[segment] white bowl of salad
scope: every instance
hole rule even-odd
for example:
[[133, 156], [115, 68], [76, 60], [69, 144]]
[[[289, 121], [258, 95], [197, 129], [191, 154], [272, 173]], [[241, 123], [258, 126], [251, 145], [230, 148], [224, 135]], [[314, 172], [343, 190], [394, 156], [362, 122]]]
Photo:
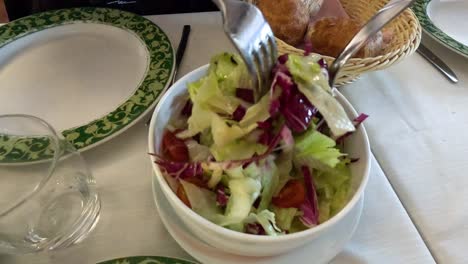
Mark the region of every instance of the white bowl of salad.
[[361, 122], [368, 116], [358, 115], [348, 101], [338, 92], [332, 91], [327, 82], [327, 67], [323, 59], [316, 55], [282, 55], [273, 70], [272, 86], [267, 90], [257, 95], [251, 88], [246, 68], [238, 55], [223, 53], [212, 58], [210, 64], [196, 69], [179, 80], [165, 93], [155, 110], [151, 121], [149, 133], [149, 151], [155, 175], [153, 180], [157, 182], [176, 214], [197, 237], [219, 250], [246, 256], [269, 256], [284, 253], [307, 243], [315, 243], [311, 257], [317, 263], [328, 261], [336, 255], [351, 237], [358, 223], [362, 210], [364, 190], [368, 180], [370, 165], [370, 152], [368, 138]]

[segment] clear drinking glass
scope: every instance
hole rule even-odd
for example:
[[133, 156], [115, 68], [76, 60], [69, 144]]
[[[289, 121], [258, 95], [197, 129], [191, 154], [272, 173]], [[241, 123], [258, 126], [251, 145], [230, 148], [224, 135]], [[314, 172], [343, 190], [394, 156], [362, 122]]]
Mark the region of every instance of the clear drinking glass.
[[25, 253], [63, 248], [82, 241], [93, 229], [98, 221], [100, 209], [100, 202], [96, 189], [96, 183], [80, 154], [58, 133], [45, 121], [36, 117], [27, 115], [0, 115], [0, 253], [12, 254]]

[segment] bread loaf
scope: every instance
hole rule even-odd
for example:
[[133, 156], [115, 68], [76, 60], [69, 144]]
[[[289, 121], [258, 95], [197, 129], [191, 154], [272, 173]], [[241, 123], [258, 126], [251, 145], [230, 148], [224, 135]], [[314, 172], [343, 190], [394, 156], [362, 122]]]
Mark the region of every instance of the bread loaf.
[[[355, 35], [362, 28], [362, 23], [356, 20], [349, 18], [325, 17], [315, 22], [309, 29], [306, 37], [312, 44], [312, 51], [316, 53], [333, 57], [337, 57]], [[379, 31], [366, 42], [365, 46], [358, 51], [355, 57], [362, 57], [360, 58], [378, 56], [382, 52], [386, 45], [383, 34]]]
[[281, 39], [292, 46], [296, 46], [302, 43], [307, 30], [310, 17], [317, 13], [323, 0], [257, 0], [256, 3], [258, 7], [262, 12], [265, 18], [271, 27], [275, 36]]

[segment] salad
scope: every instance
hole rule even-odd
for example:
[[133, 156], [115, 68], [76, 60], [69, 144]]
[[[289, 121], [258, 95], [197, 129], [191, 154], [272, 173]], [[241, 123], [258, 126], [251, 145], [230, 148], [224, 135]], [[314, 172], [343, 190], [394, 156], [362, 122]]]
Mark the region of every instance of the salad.
[[311, 54], [302, 56], [292, 54], [280, 56], [272, 72], [272, 86], [262, 94], [256, 94], [250, 86], [248, 71], [239, 55], [223, 53], [212, 58], [207, 74], [199, 80], [188, 84], [189, 97], [179, 115], [172, 117], [164, 132], [161, 155], [153, 154], [166, 179], [181, 201], [199, 215], [220, 226], [249, 234], [274, 236], [301, 231], [323, 223], [340, 211], [348, 201], [351, 175], [349, 164], [357, 160], [343, 152], [343, 142], [367, 116], [362, 114], [353, 121], [348, 118], [342, 106], [336, 101], [328, 84], [327, 64], [320, 56]]

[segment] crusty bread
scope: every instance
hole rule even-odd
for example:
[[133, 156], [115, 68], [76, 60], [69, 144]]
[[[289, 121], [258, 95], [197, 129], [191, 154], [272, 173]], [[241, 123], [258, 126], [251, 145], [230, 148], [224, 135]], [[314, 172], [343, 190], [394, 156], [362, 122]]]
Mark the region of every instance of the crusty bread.
[[[350, 18], [342, 6], [340, 0], [249, 0], [257, 5], [270, 25], [276, 37], [282, 40], [288, 44], [295, 47], [303, 46], [304, 40], [312, 42], [312, 51], [316, 53], [333, 57], [337, 57], [352, 38], [360, 29], [363, 25], [361, 21]], [[392, 38], [393, 33], [386, 30], [382, 30], [369, 39], [364, 46], [355, 56], [360, 58], [377, 56], [382, 53]]]
[[[317, 21], [310, 26], [306, 37], [312, 44], [312, 51], [324, 55], [333, 57], [337, 57], [362, 26], [362, 23], [354, 19], [341, 17], [340, 18], [332, 17], [326, 17]], [[359, 50], [355, 56], [363, 58], [377, 56], [382, 52], [386, 45], [383, 34], [380, 31], [367, 41], [364, 47]]]
[[309, 1], [301, 0], [258, 0], [257, 5], [262, 12], [265, 18], [271, 27], [275, 36], [281, 39], [292, 46], [298, 45], [302, 43], [307, 30], [310, 17], [309, 8]]
[[[309, 11], [309, 16], [312, 17], [316, 15], [321, 9], [322, 4], [326, 3], [325, 0], [298, 0], [302, 2], [303, 2]], [[261, 0], [243, 0], [247, 2], [258, 6], [258, 2], [263, 1]], [[331, 0], [326, 0], [329, 1]]]

